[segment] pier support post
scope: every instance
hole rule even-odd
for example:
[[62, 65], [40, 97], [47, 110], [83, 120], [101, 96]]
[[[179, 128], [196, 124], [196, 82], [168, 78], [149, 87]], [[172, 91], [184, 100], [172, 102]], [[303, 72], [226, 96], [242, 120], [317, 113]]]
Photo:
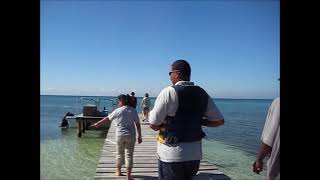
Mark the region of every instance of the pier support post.
[[82, 121], [79, 121], [78, 124], [78, 137], [81, 138], [82, 134], [82, 129], [81, 131], [82, 126], [81, 128], [82, 124]]

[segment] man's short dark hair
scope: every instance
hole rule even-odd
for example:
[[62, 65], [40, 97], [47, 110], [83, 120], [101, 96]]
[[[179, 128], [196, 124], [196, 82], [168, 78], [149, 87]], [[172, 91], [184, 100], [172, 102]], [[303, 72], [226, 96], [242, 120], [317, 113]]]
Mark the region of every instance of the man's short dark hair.
[[131, 92], [131, 95], [134, 96], [136, 94], [133, 92]]
[[191, 68], [189, 64], [186, 60], [181, 60], [183, 59], [175, 61], [172, 65], [172, 70], [177, 70], [179, 71], [181, 75], [183, 80], [189, 81], [190, 79], [191, 72]]

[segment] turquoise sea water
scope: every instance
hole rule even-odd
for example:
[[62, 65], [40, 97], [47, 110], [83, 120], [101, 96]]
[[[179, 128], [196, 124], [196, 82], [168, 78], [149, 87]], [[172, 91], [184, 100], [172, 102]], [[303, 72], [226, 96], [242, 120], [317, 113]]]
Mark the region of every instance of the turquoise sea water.
[[[107, 132], [95, 131], [86, 131], [86, 135], [81, 138], [77, 138], [77, 129], [71, 128], [63, 131], [59, 127], [62, 118], [66, 112], [79, 113], [81, 109], [78, 96], [52, 96], [42, 95], [40, 98], [41, 101], [40, 106], [40, 144], [41, 151], [40, 158], [40, 168], [41, 179], [69, 180], [74, 179], [92, 179], [94, 175], [104, 141]], [[214, 99], [216, 104], [222, 112], [225, 118], [225, 124], [217, 128], [204, 128], [207, 136], [203, 143], [203, 152], [206, 159], [217, 166], [227, 175], [233, 179], [240, 180], [253, 180], [266, 179], [265, 171], [258, 175], [252, 172], [252, 165], [261, 142], [260, 138], [267, 112], [272, 100]], [[142, 112], [139, 107], [142, 98], [138, 98], [138, 112]], [[106, 103], [107, 108], [111, 108], [111, 103]], [[151, 103], [154, 104], [155, 98], [151, 98]], [[115, 100], [115, 97], [109, 97]]]

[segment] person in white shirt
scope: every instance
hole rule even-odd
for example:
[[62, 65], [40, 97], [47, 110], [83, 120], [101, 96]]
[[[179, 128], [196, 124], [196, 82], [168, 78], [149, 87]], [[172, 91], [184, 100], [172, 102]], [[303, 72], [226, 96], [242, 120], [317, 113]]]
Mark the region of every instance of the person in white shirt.
[[146, 121], [144, 120], [148, 121], [149, 115], [150, 105], [151, 105], [148, 93], [145, 93], [145, 95], [141, 103], [141, 107], [143, 115], [143, 119], [144, 117], [143, 121]]
[[202, 130], [202, 126], [215, 127], [220, 126], [224, 124], [224, 118], [220, 111], [215, 104], [212, 99], [201, 87], [197, 86], [192, 82], [190, 82], [191, 70], [189, 63], [184, 60], [176, 60], [171, 66], [171, 70], [169, 74], [172, 86], [166, 88], [161, 91], [156, 100], [153, 108], [150, 113], [149, 120], [150, 126], [154, 131], [159, 131], [159, 135], [157, 137], [158, 142], [157, 149], [157, 153], [159, 158], [158, 163], [158, 174], [160, 180], [188, 180], [197, 174], [202, 156], [201, 139], [206, 135]]
[[258, 175], [263, 169], [263, 161], [267, 155], [271, 155], [270, 156], [267, 163], [267, 172], [268, 180], [280, 180], [280, 97], [276, 97], [273, 101], [269, 109], [268, 113], [262, 134], [261, 138], [262, 142], [261, 147], [257, 156], [257, 158], [253, 165], [253, 171], [257, 173]]
[[128, 105], [130, 97], [122, 94], [118, 96], [118, 108], [116, 109], [110, 114], [106, 117], [92, 125], [92, 127], [98, 127], [102, 124], [108, 121], [115, 121], [116, 131], [116, 147], [117, 151], [116, 160], [116, 165], [117, 169], [116, 170], [115, 175], [120, 176], [121, 174], [121, 166], [125, 164], [127, 173], [125, 178], [128, 180], [132, 180], [131, 172], [133, 165], [133, 155], [136, 139], [136, 129], [137, 127], [138, 135], [137, 139], [139, 144], [142, 142], [141, 131], [141, 126], [140, 126], [138, 114], [135, 108]]

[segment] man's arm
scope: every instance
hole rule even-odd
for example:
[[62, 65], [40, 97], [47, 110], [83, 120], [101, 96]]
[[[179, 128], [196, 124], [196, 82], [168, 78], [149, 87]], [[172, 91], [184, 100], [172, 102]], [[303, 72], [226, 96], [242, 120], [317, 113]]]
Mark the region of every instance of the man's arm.
[[142, 99], [140, 106], [140, 107], [143, 112], [143, 107], [144, 99]]
[[137, 140], [138, 138], [138, 143], [140, 144], [142, 142], [141, 129], [140, 123], [135, 123], [136, 127], [137, 127], [138, 135]]
[[258, 174], [262, 171], [263, 167], [263, 161], [266, 156], [271, 153], [272, 148], [266, 144], [262, 142], [259, 153], [258, 152], [257, 158], [253, 165], [253, 171]]
[[175, 90], [171, 87], [169, 87], [161, 91], [156, 100], [153, 108], [150, 112], [149, 118], [150, 128], [154, 130], [154, 131], [158, 131], [159, 130], [161, 125], [165, 122], [165, 118], [168, 114], [169, 104], [171, 104], [171, 106], [178, 106], [177, 104], [177, 102], [178, 104]]
[[150, 124], [150, 128], [154, 130], [154, 131], [158, 131], [160, 129], [160, 125], [156, 125]]
[[110, 120], [108, 119], [110, 118], [106, 117], [97, 122], [90, 126], [95, 127], [97, 128], [98, 127], [102, 124]]
[[258, 174], [262, 171], [263, 167], [263, 161], [265, 157], [271, 153], [273, 144], [277, 133], [277, 129], [279, 128], [280, 114], [280, 106], [279, 108], [280, 99], [276, 98], [272, 103], [269, 109], [264, 127], [261, 138], [262, 142], [257, 158], [253, 165], [253, 171], [257, 173]]
[[224, 119], [220, 119], [222, 120], [216, 120], [212, 121], [214, 120], [210, 121], [210, 120], [205, 122], [203, 125], [209, 127], [216, 127], [220, 126], [224, 124]]
[[206, 121], [204, 121], [203, 125], [209, 127], [216, 127], [220, 126], [224, 124], [224, 118], [218, 107], [215, 104], [210, 96], [208, 94], [208, 100], [207, 109], [205, 115], [205, 117], [208, 119], [202, 119]]

